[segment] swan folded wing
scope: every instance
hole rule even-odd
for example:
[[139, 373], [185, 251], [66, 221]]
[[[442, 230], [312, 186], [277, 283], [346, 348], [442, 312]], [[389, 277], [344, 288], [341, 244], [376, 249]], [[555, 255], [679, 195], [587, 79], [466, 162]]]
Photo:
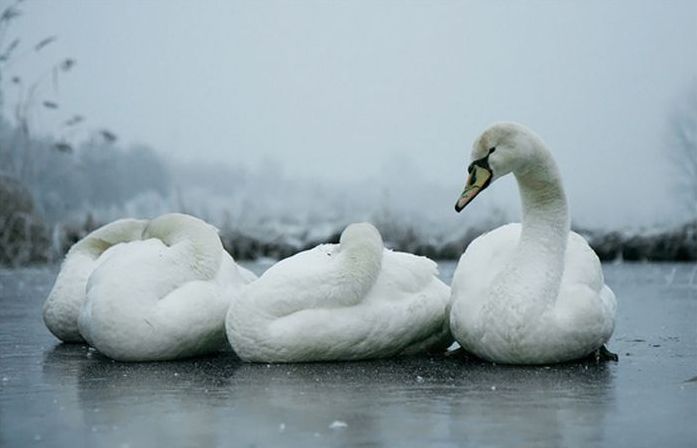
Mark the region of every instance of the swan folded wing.
[[322, 245], [310, 250], [299, 253], [281, 261], [268, 270], [260, 279], [249, 285], [249, 289], [245, 295], [245, 300], [254, 302], [256, 307], [270, 315], [281, 317], [303, 310], [320, 308], [331, 309], [356, 305], [365, 299], [364, 286], [359, 279], [355, 279], [338, 265], [339, 259], [330, 255], [337, 245]]
[[266, 345], [276, 352], [274, 361], [298, 361], [345, 360], [375, 357], [383, 354], [392, 341], [386, 338], [376, 338], [375, 334], [380, 325], [384, 325], [381, 315], [375, 308], [361, 305], [348, 308], [328, 309], [305, 309], [275, 320], [269, 323], [267, 332], [264, 336]]
[[[275, 352], [273, 361], [334, 360], [366, 359], [396, 355], [402, 353], [417, 353], [438, 343], [442, 346], [443, 332], [444, 307], [429, 306], [427, 300], [409, 301], [405, 299], [402, 303], [394, 301], [385, 301], [378, 303], [363, 303], [352, 307], [329, 309], [310, 309], [302, 310], [270, 322], [262, 344]], [[429, 339], [434, 333], [437, 337]], [[409, 350], [413, 345], [421, 344]]]
[[[603, 285], [600, 294], [601, 300], [603, 304], [606, 311], [606, 314], [615, 317], [617, 306], [616, 297], [614, 293], [607, 285]], [[612, 320], [613, 330], [614, 328], [614, 318]]]
[[598, 257], [583, 237], [575, 232], [570, 230], [565, 257], [565, 267], [562, 279], [562, 284], [568, 283], [573, 284], [582, 284], [586, 285], [593, 290], [599, 293], [604, 284], [604, 278], [600, 261]]
[[218, 273], [214, 279], [201, 279], [199, 273], [191, 269], [190, 261], [182, 257], [182, 250], [187, 250], [186, 243], [170, 246], [155, 238], [120, 244], [109, 249], [100, 259], [99, 265], [90, 276], [87, 285], [87, 298], [79, 319], [80, 330], [89, 342], [105, 354], [115, 359], [130, 361], [171, 359], [217, 348], [224, 340], [223, 324], [228, 300], [222, 297], [223, 286], [229, 281], [231, 264], [222, 264], [218, 268], [226, 267], [224, 273]]
[[407, 354], [417, 353], [433, 348], [450, 345], [451, 339], [449, 322], [450, 300], [450, 288], [438, 278], [437, 264], [428, 258], [400, 252], [385, 251], [381, 274], [366, 299], [366, 304], [382, 304], [389, 305], [389, 310], [384, 317], [382, 325], [386, 325], [396, 340], [407, 341], [400, 353]]
[[185, 283], [160, 300], [152, 310], [151, 314], [165, 343], [173, 347], [172, 357], [188, 356], [193, 354], [208, 352], [220, 348], [225, 345], [224, 319], [229, 303], [219, 285], [209, 281], [196, 280]]
[[67, 342], [79, 342], [84, 340], [78, 329], [78, 319], [80, 308], [86, 299], [85, 288], [90, 275], [98, 265], [99, 257], [106, 251], [118, 243], [140, 239], [146, 220], [122, 219], [98, 228], [73, 245], [66, 256], [54, 285], [43, 306], [43, 319], [48, 329], [58, 338]]
[[565, 268], [561, 283], [559, 297], [555, 307], [561, 315], [567, 314], [576, 319], [575, 324], [579, 328], [587, 328], [587, 334], [591, 333], [591, 328], [596, 329], [592, 333], [605, 338], [600, 345], [606, 341], [612, 333], [614, 326], [614, 319], [616, 308], [615, 294], [605, 285], [601, 264], [596, 254], [589, 246], [583, 237], [574, 232], [570, 232], [565, 261]]
[[332, 255], [338, 246], [337, 244], [323, 244], [312, 249], [301, 252], [279, 261], [268, 269], [262, 276], [264, 283], [271, 284], [283, 284], [295, 278], [308, 277], [308, 276], [319, 275], [329, 268], [329, 263], [333, 260]]
[[400, 353], [407, 355], [435, 350], [444, 351], [453, 341], [449, 323], [450, 305], [450, 288], [441, 282], [437, 280], [431, 283], [430, 287], [413, 300], [407, 307], [403, 307], [404, 315], [401, 319], [407, 326], [411, 327], [408, 335], [403, 335], [411, 341]]
[[453, 287], [457, 284], [464, 287], [471, 284], [491, 285], [496, 277], [511, 259], [513, 253], [520, 238], [521, 227], [520, 223], [512, 223], [500, 227], [482, 235], [471, 242], [460, 259], [453, 281]]
[[74, 252], [64, 260], [54, 285], [43, 306], [43, 320], [48, 329], [59, 339], [66, 342], [82, 342], [83, 338], [79, 331], [77, 321], [80, 309], [85, 300], [85, 286], [94, 268], [95, 261], [90, 255], [78, 252]]
[[509, 262], [519, 240], [521, 227], [520, 223], [512, 223], [500, 227], [482, 235], [470, 243], [465, 252], [461, 257], [453, 277], [452, 290], [452, 296], [454, 301], [451, 322], [451, 326], [458, 326], [467, 329], [468, 336], [478, 341], [483, 335], [485, 325], [480, 317], [481, 308], [488, 300], [488, 293], [497, 276], [506, 266]]
[[[406, 293], [413, 293], [421, 291], [437, 278], [438, 274], [438, 268], [436, 263], [428, 258], [407, 253], [394, 251], [385, 249], [383, 254], [382, 267], [377, 282], [390, 284], [399, 291]], [[386, 293], [380, 296], [383, 299], [390, 299], [401, 300], [398, 295]]]
[[[136, 241], [120, 244], [111, 248], [100, 258], [99, 263], [90, 277], [88, 284], [101, 283], [109, 286], [114, 293], [114, 297], [118, 297], [117, 290], [132, 296], [139, 296], [141, 292], [148, 292], [142, 296], [158, 300], [164, 297], [183, 283], [199, 279], [195, 272], [190, 269], [189, 260], [183, 260], [179, 255], [177, 248], [167, 246], [159, 239], [152, 238], [146, 240]], [[129, 304], [129, 299], [118, 299], [119, 303]]]

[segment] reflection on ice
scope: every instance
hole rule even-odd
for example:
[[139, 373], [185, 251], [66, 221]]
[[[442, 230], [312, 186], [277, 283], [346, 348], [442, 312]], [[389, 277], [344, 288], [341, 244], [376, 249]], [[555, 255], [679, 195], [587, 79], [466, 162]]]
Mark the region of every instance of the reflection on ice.
[[214, 357], [166, 363], [122, 364], [89, 353], [84, 347], [59, 345], [45, 355], [44, 374], [48, 383], [62, 383], [64, 389], [76, 391], [83, 424], [98, 433], [101, 441], [125, 443], [132, 434], [142, 441], [157, 443], [169, 442], [218, 444], [225, 440], [265, 445], [278, 443], [281, 433], [283, 440], [303, 444], [313, 440], [341, 444], [381, 443], [385, 444], [456, 440], [478, 443], [509, 440], [515, 433], [522, 444], [532, 445], [548, 440], [559, 446], [575, 440], [601, 440], [607, 410], [614, 405], [614, 382], [611, 370], [607, 365], [573, 364], [550, 367], [507, 367], [440, 357], [410, 358], [355, 363], [267, 364], [244, 364], [231, 353], [222, 353]]

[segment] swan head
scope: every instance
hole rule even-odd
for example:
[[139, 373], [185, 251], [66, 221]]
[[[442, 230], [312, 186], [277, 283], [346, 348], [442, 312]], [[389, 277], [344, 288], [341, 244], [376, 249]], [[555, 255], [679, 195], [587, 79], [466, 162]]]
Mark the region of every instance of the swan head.
[[512, 172], [519, 173], [525, 172], [531, 165], [535, 164], [539, 154], [546, 151], [540, 139], [533, 132], [522, 125], [510, 122], [494, 123], [484, 131], [474, 142], [471, 156], [472, 161], [468, 168], [468, 176], [465, 188], [455, 206], [455, 210], [459, 212], [494, 181]]
[[198, 218], [186, 214], [170, 213], [153, 219], [143, 228], [142, 239], [158, 239], [167, 246], [179, 250], [181, 254], [181, 259], [186, 261], [194, 271], [199, 273], [203, 278], [210, 279], [214, 278], [218, 271], [224, 250], [216, 228]]
[[379, 232], [372, 224], [364, 222], [351, 224], [342, 232], [340, 239], [340, 244], [341, 250], [350, 252], [359, 251], [375, 252], [381, 254], [383, 249], [383, 241]]
[[383, 241], [379, 232], [372, 224], [363, 222], [349, 225], [342, 233], [340, 240], [340, 256], [344, 263], [344, 278], [348, 280], [353, 286], [355, 294], [364, 295], [376, 280], [382, 266], [382, 260], [384, 249]]

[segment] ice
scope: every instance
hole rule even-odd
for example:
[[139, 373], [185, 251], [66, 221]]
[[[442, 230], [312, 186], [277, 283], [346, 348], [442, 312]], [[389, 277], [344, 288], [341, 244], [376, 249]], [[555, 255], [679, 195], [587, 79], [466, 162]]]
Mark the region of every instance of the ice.
[[[86, 440], [96, 448], [130, 446], [218, 444], [231, 441], [240, 446], [316, 446], [321, 445], [454, 446], [466, 439], [472, 446], [695, 446], [694, 422], [697, 417], [694, 395], [697, 385], [694, 317], [697, 307], [694, 285], [689, 286], [696, 265], [669, 263], [628, 263], [603, 266], [606, 280], [620, 300], [616, 330], [607, 348], [622, 355], [618, 363], [587, 363], [542, 367], [512, 367], [436, 355], [356, 362], [283, 365], [244, 364], [229, 351], [202, 358], [159, 363], [129, 364], [114, 362], [99, 355], [85, 358], [86, 345], [58, 343], [41, 322], [41, 304], [45, 296], [17, 288], [20, 278], [48, 294], [58, 268], [22, 269], [0, 272], [4, 290], [0, 298], [0, 427], [13, 429], [0, 432], [1, 446], [80, 445]], [[439, 263], [441, 277], [448, 284], [456, 263]], [[671, 285], [665, 280], [677, 268]], [[45, 441], [37, 429], [46, 430]], [[482, 425], [483, 418], [496, 426]]]
[[339, 429], [348, 427], [348, 425], [346, 422], [338, 420], [334, 420], [329, 426], [330, 429]]

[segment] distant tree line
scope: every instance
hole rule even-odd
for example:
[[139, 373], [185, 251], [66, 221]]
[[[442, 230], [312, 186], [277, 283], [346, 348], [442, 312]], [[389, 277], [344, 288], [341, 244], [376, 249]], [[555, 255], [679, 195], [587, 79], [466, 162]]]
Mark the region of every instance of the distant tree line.
[[[336, 242], [343, 227], [351, 221], [368, 219], [379, 228], [388, 247], [438, 259], [457, 259], [471, 241], [479, 235], [509, 220], [504, 213], [490, 215], [488, 219], [465, 228], [449, 229], [423, 220], [430, 217], [407, 216], [400, 210], [392, 211], [389, 201], [367, 202], [359, 188], [355, 188], [355, 203], [344, 201], [345, 210], [332, 206], [341, 202], [345, 189], [285, 180], [276, 173], [272, 181], [267, 178], [265, 167], [255, 171], [194, 164], [165, 163], [154, 150], [141, 146], [124, 148], [115, 143], [94, 139], [66, 152], [55, 148], [56, 142], [48, 138], [30, 138], [31, 155], [23, 172], [6, 169], [17, 165], [13, 159], [22, 153], [10, 142], [16, 142], [19, 129], [0, 119], [0, 265], [16, 265], [57, 261], [73, 243], [93, 229], [113, 219], [128, 216], [152, 216], [169, 211], [181, 211], [195, 214], [219, 226], [224, 245], [236, 259], [252, 259], [260, 257], [283, 258], [321, 243]], [[606, 232], [590, 230], [581, 230], [602, 260], [697, 261], [697, 220], [684, 225], [655, 232]], [[144, 208], [135, 211], [129, 206], [144, 196], [153, 198]]]
[[122, 148], [115, 144], [93, 140], [68, 151], [58, 149], [50, 138], [16, 138], [21, 131], [0, 118], [0, 247], [0, 264], [21, 264], [51, 260], [62, 253], [69, 241], [70, 229], [96, 225], [96, 221], [86, 217], [99, 215], [100, 210], [112, 208], [118, 209], [137, 196], [150, 192], [165, 197], [171, 193], [171, 177], [167, 166], [153, 150], [144, 146]]
[[19, 181], [30, 191], [36, 212], [48, 223], [53, 224], [83, 215], [86, 211], [121, 205], [141, 193], [150, 190], [165, 196], [171, 191], [171, 181], [168, 169], [155, 151], [145, 146], [122, 148], [115, 144], [100, 142], [95, 139], [69, 151], [57, 149], [56, 142], [49, 138], [30, 138], [23, 140], [15, 137], [19, 130], [0, 118], [0, 175]]

